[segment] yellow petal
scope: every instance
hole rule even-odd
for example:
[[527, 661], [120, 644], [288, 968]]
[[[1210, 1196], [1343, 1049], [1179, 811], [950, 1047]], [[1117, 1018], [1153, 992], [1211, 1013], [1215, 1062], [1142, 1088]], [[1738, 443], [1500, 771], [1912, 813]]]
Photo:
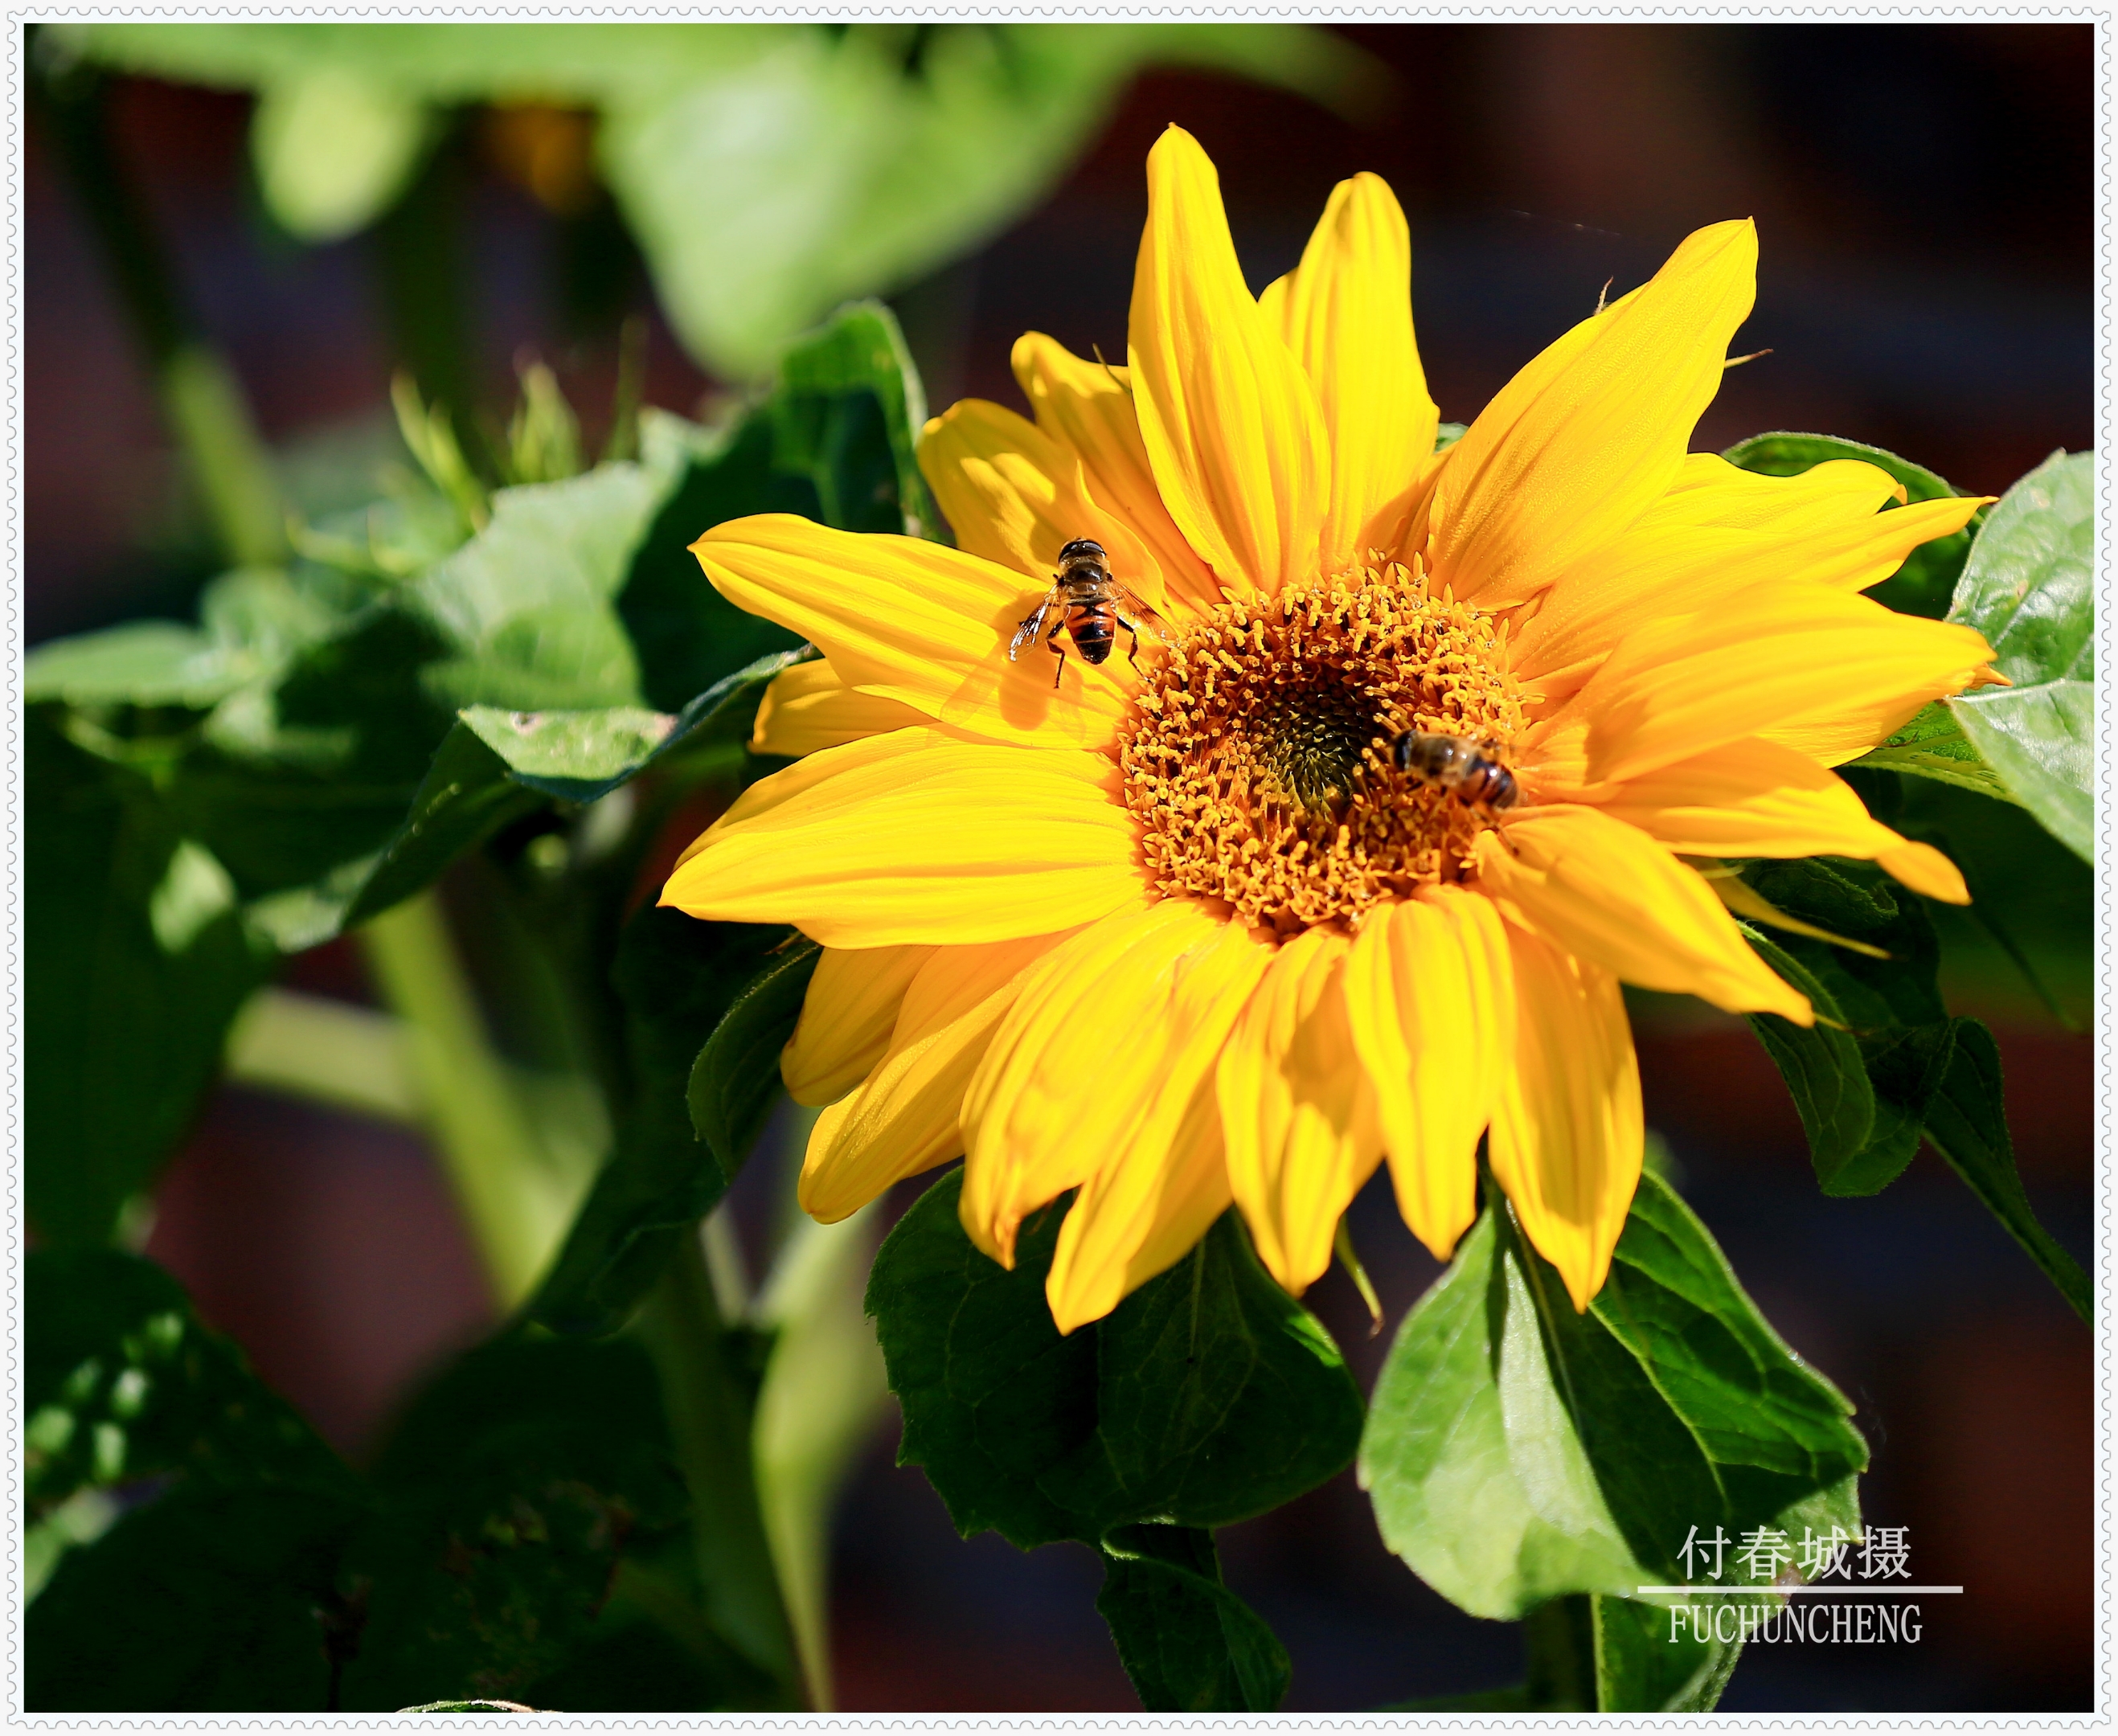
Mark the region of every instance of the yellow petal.
[[1874, 858], [1879, 866], [1915, 893], [1938, 901], [1963, 905], [1972, 903], [1970, 893], [1957, 866], [1937, 849], [1917, 842], [1906, 841], [1894, 848], [1879, 852]]
[[1349, 944], [1331, 930], [1313, 927], [1283, 945], [1220, 1059], [1216, 1080], [1229, 1182], [1262, 1263], [1289, 1292], [1298, 1295], [1328, 1268], [1340, 1216], [1380, 1161], [1382, 1141], [1372, 1095], [1353, 1044], [1342, 978]]
[[1171, 126], [1149, 155], [1149, 212], [1138, 260], [1130, 318], [1131, 378], [1141, 434], [1161, 496], [1185, 537], [1224, 584], [1274, 593], [1285, 579], [1308, 576], [1315, 566], [1319, 529], [1328, 499], [1330, 454], [1313, 389], [1284, 343], [1269, 327], [1246, 286], [1229, 234], [1214, 168], [1191, 135]]
[[[1919, 544], [1961, 529], [1981, 502], [1951, 499], [1836, 520], [1798, 534], [1644, 520], [1611, 547], [1559, 579], [1542, 597], [1534, 616], [1511, 635], [1515, 667], [1555, 705], [1582, 682], [1629, 634], [1672, 617], [1709, 609], [1798, 581], [1837, 591], [1861, 591], [1889, 577]], [[1552, 679], [1562, 671], [1578, 677], [1569, 686]]]
[[1454, 886], [1428, 888], [1416, 899], [1372, 911], [1353, 943], [1343, 977], [1352, 1038], [1371, 1083], [1399, 1207], [1406, 1224], [1438, 1259], [1446, 1260], [1477, 1211], [1476, 1151], [1511, 1059], [1515, 1022], [1514, 986], [1504, 926], [1491, 900]]
[[1214, 1079], [1215, 1064], [1275, 949], [1269, 938], [1226, 921], [1187, 954], [1163, 1010], [1153, 1025], [1127, 1034], [1126, 1041], [1145, 1045], [1156, 1056], [1146, 1101], [1136, 1108], [1126, 1133], [1080, 1187], [1061, 1231], [1046, 1289], [1061, 1332], [1104, 1316], [1131, 1290], [1181, 1259], [1230, 1202]]
[[1698, 995], [1727, 1012], [1770, 1011], [1806, 1027], [1813, 1018], [1808, 1002], [1762, 962], [1746, 944], [1726, 909], [1700, 875], [1646, 835], [1589, 806], [1554, 806], [1530, 808], [1510, 817], [1503, 832], [1482, 833], [1475, 854], [1480, 882], [1491, 895], [1519, 912], [1528, 926], [1570, 950], [1644, 988]]
[[1644, 1123], [1636, 1060], [1616, 976], [1510, 924], [1508, 930], [1516, 985], [1515, 1064], [1498, 1096], [1488, 1146], [1491, 1165], [1532, 1244], [1557, 1269], [1576, 1310], [1584, 1310], [1602, 1285], [1643, 1166]]
[[797, 758], [830, 747], [925, 723], [923, 714], [898, 701], [862, 693], [844, 684], [827, 661], [819, 658], [789, 667], [771, 681], [761, 703], [749, 746], [756, 754]]
[[[1187, 1105], [1185, 1093], [1165, 1086], [1172, 1068], [1194, 1068], [1193, 1046], [1213, 1046], [1213, 1021], [1230, 1019], [1256, 946], [1216, 909], [1191, 900], [1172, 899], [1094, 923], [1054, 950], [1030, 971], [969, 1087], [962, 1113], [967, 1152], [961, 1217], [971, 1239], [994, 1258], [1010, 1266], [1020, 1219], [1071, 1189], [1082, 1185], [1132, 1147], [1158, 1158]], [[1110, 1237], [1099, 1249], [1073, 1249], [1071, 1257], [1106, 1265], [1124, 1258], [1123, 1237]]]
[[1976, 669], [1954, 669], [1937, 676], [1929, 673], [1909, 687], [1852, 699], [1839, 696], [1791, 717], [1764, 724], [1758, 730], [1759, 737], [1789, 747], [1825, 767], [1840, 766], [1871, 750], [1910, 722], [1927, 704], [1975, 684]]
[[1040, 652], [1010, 663], [1006, 650], [1018, 625], [1036, 606], [1047, 587], [987, 560], [917, 538], [839, 532], [783, 514], [733, 520], [710, 530], [691, 547], [713, 584], [738, 607], [777, 621], [817, 645], [844, 684], [993, 740], [1040, 746], [1105, 747], [1111, 743], [1135, 680], [1129, 659], [1116, 655], [1098, 668], [1070, 657], [1060, 689], [1053, 689], [1052, 658]]
[[935, 949], [909, 986], [886, 1053], [862, 1088], [823, 1112], [812, 1130], [797, 1196], [802, 1209], [821, 1221], [834, 1222], [849, 1216], [899, 1180], [952, 1159], [964, 1149], [960, 1124], [964, 1093], [1029, 967], [1074, 931], [974, 946]]
[[1413, 493], [1431, 467], [1438, 418], [1416, 347], [1409, 291], [1411, 258], [1408, 230], [1399, 205], [1385, 181], [1363, 173], [1338, 184], [1296, 270], [1269, 287], [1259, 304], [1313, 384], [1331, 448], [1330, 506], [1320, 537], [1322, 566], [1334, 572], [1365, 558], [1370, 549], [1395, 552], [1403, 538]]
[[1075, 357], [1049, 336], [1033, 332], [1018, 339], [1012, 353], [1012, 367], [1022, 390], [1032, 404], [1038, 428], [1079, 459], [1085, 493], [1096, 505], [1125, 524], [1148, 545], [1176, 606], [1209, 606], [1220, 600], [1220, 590], [1209, 570], [1178, 530], [1159, 494], [1140, 430], [1127, 368]]
[[1875, 861], [1924, 894], [1959, 904], [1969, 901], [1959, 874], [1939, 852], [1908, 841], [1871, 817], [1857, 796], [1842, 780], [1806, 755], [1774, 742], [1754, 738], [1727, 745], [1626, 782], [1585, 791], [1580, 797], [1616, 821], [1634, 827], [1676, 854], [1732, 857], [1794, 857], [1824, 854]]
[[1644, 516], [1640, 525], [1683, 524], [1802, 535], [1842, 523], [1871, 517], [1889, 499], [1904, 500], [1907, 490], [1881, 469], [1859, 460], [1827, 460], [1795, 477], [1771, 476], [1742, 469], [1715, 454], [1688, 454], [1668, 492]]
[[911, 979], [936, 949], [926, 946], [901, 946], [850, 950], [827, 947], [817, 962], [793, 1035], [781, 1051], [782, 1077], [794, 1101], [812, 1106], [833, 1104], [861, 1083], [883, 1055]]
[[1437, 583], [1489, 610], [1521, 602], [1624, 530], [1665, 493], [1681, 470], [1693, 427], [1718, 386], [1729, 339], [1752, 307], [1756, 252], [1755, 229], [1748, 220], [1717, 224], [1690, 235], [1650, 282], [1557, 340], [1502, 389], [1457, 444], [1441, 473], [1430, 511], [1429, 566]]
[[1017, 413], [983, 400], [965, 399], [927, 424], [918, 450], [920, 465], [962, 550], [1020, 572], [1035, 584], [1049, 584], [1061, 548], [1079, 538], [1090, 538], [1104, 546], [1116, 576], [1158, 610], [1166, 605], [1162, 574], [1150, 548], [1118, 518], [1098, 507], [1086, 495], [1075, 456]]
[[1912, 707], [1968, 686], [1991, 655], [1982, 638], [1966, 627], [1894, 613], [1867, 598], [1810, 585], [1781, 585], [1752, 591], [1715, 607], [1640, 627], [1627, 636], [1571, 702], [1524, 734], [1520, 755], [1529, 763], [1563, 755], [1565, 735], [1578, 731], [1583, 783], [1630, 778], [1724, 743], [1759, 734], [1783, 740], [1789, 727], [1867, 727], [1914, 695]]
[[1111, 790], [1115, 769], [1103, 755], [1061, 750], [1036, 754], [920, 729], [873, 737], [814, 755], [750, 788], [680, 861], [659, 901], [706, 919], [792, 923], [829, 947], [948, 944], [1022, 938], [1077, 924], [1139, 899], [1145, 890], [1134, 861], [1133, 825]]

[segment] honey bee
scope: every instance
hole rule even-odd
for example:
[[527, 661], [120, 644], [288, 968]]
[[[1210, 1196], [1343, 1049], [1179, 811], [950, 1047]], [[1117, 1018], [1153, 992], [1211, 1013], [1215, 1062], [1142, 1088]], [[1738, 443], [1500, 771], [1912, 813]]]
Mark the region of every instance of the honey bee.
[[1409, 777], [1451, 793], [1466, 806], [1482, 806], [1496, 811], [1514, 806], [1522, 793], [1513, 773], [1491, 756], [1496, 744], [1489, 740], [1480, 743], [1462, 736], [1413, 731], [1398, 736], [1392, 750], [1396, 765]]
[[1056, 691], [1062, 677], [1066, 650], [1058, 641], [1062, 630], [1068, 633], [1085, 662], [1099, 666], [1108, 657], [1117, 628], [1123, 627], [1131, 637], [1130, 656], [1136, 663], [1141, 631], [1165, 644], [1170, 635], [1160, 616], [1110, 573], [1106, 551], [1092, 539], [1077, 538], [1062, 547], [1053, 584], [1035, 611], [1021, 622], [1009, 646], [1008, 657], [1015, 662], [1024, 648], [1041, 637], [1059, 660], [1052, 683]]

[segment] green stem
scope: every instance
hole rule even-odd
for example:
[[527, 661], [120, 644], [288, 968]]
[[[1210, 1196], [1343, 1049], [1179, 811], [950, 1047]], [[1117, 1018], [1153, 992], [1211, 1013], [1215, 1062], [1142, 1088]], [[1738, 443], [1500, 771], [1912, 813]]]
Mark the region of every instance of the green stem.
[[404, 1023], [409, 1064], [426, 1109], [428, 1128], [502, 1309], [511, 1309], [528, 1295], [564, 1229], [564, 1205], [552, 1200], [538, 1133], [508, 1076], [505, 1063], [494, 1053], [435, 895], [429, 891], [404, 902], [358, 930], [372, 974], [384, 1000]]
[[113, 147], [109, 128], [105, 77], [90, 67], [53, 67], [47, 42], [33, 42], [28, 84], [34, 104], [79, 199], [127, 316], [153, 373], [166, 422], [187, 462], [223, 555], [234, 565], [271, 566], [285, 558], [284, 510], [273, 471], [233, 372], [206, 339], [182, 292], [141, 193]]
[[1593, 1711], [1598, 1708], [1593, 1613], [1591, 1595], [1578, 1594], [1555, 1598], [1530, 1611], [1523, 1623], [1526, 1664], [1525, 1684], [1530, 1705], [1539, 1711]]
[[844, 1480], [888, 1402], [886, 1374], [873, 1327], [862, 1311], [866, 1283], [879, 1236], [872, 1206], [839, 1223], [824, 1226], [803, 1217], [790, 1232], [755, 1315], [776, 1332], [773, 1350], [756, 1404], [752, 1438], [760, 1507], [793, 1632], [812, 1710], [834, 1711], [828, 1616], [830, 1521]]
[[758, 1501], [751, 1446], [751, 1388], [738, 1360], [740, 1341], [724, 1328], [698, 1236], [687, 1234], [641, 1318], [641, 1330], [659, 1370], [671, 1431], [691, 1496], [696, 1559], [708, 1618], [722, 1635], [785, 1688], [788, 1708], [798, 1706], [790, 1630]]
[[226, 1077], [234, 1083], [303, 1098], [402, 1125], [424, 1128], [428, 1109], [414, 1073], [403, 1025], [395, 1018], [340, 1001], [270, 987], [260, 990], [247, 1003], [229, 1032], [225, 1053]]

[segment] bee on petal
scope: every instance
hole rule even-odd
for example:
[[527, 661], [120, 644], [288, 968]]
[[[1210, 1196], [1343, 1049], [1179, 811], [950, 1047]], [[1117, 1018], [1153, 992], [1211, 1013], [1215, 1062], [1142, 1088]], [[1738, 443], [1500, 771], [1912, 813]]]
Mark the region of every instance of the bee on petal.
[[1064, 630], [1087, 663], [1098, 666], [1107, 659], [1120, 626], [1131, 635], [1130, 656], [1137, 663], [1140, 634], [1144, 630], [1156, 641], [1167, 644], [1171, 635], [1158, 615], [1110, 573], [1106, 550], [1093, 540], [1078, 538], [1062, 547], [1052, 585], [1035, 611], [1021, 622], [1008, 648], [1010, 662], [1040, 636], [1058, 659], [1052, 685], [1057, 690], [1062, 676], [1066, 652], [1059, 638]]

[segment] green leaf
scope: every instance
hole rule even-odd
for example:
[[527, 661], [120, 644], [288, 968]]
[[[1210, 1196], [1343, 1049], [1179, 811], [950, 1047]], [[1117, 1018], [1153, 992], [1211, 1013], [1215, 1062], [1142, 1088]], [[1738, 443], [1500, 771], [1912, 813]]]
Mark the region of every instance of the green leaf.
[[218, 1066], [224, 1035], [238, 1008], [269, 972], [271, 956], [247, 937], [228, 872], [208, 848], [181, 833], [148, 775], [81, 750], [49, 716], [33, 715], [24, 728], [24, 987], [25, 1189], [30, 1218], [49, 1244], [107, 1241], [127, 1199], [143, 1189], [187, 1126]]
[[27, 704], [54, 701], [76, 705], [121, 704], [178, 706], [205, 710], [245, 683], [254, 672], [201, 630], [172, 622], [142, 621], [39, 645], [26, 654], [23, 672], [23, 698]]
[[1982, 758], [1948, 705], [1938, 701], [1929, 704], [1908, 723], [1874, 749], [1848, 764], [1853, 767], [1883, 770], [1929, 778], [2005, 801], [2019, 801], [2007, 782]]
[[729, 1180], [714, 1152], [695, 1134], [686, 1095], [694, 1063], [738, 996], [794, 936], [782, 927], [701, 922], [672, 908], [650, 907], [636, 915], [623, 930], [612, 976], [626, 1013], [633, 1095], [620, 1116], [613, 1157], [599, 1176], [529, 1311], [531, 1318], [560, 1333], [598, 1336], [619, 1330], [651, 1289], [681, 1237], [719, 1202]]
[[2056, 452], [2014, 485], [1988, 514], [1958, 584], [1949, 618], [1978, 630], [1993, 649], [1995, 667], [2019, 686], [2093, 678], [2093, 547], [2096, 463], [2094, 454]]
[[792, 1036], [821, 949], [804, 936], [790, 934], [737, 991], [697, 1055], [687, 1080], [687, 1098], [694, 1132], [710, 1150], [728, 1180], [733, 1181], [781, 1091], [779, 1055]]
[[2051, 1238], [2036, 1217], [2020, 1181], [2005, 1121], [2000, 1055], [1990, 1031], [1977, 1019], [1955, 1020], [1952, 1055], [1941, 1092], [1929, 1109], [1926, 1130], [1931, 1141], [2085, 1322], [2092, 1318], [2093, 1294], [2089, 1279], [2073, 1258]]
[[288, 233], [314, 244], [335, 241], [363, 229], [397, 201], [437, 127], [425, 104], [400, 96], [389, 85], [326, 65], [265, 85], [252, 118], [252, 150], [266, 207]]
[[[1251, 25], [1242, 35], [1209, 25], [1106, 24], [1090, 30], [1052, 25], [942, 24], [921, 34], [916, 72], [902, 58], [905, 39], [854, 30], [839, 39], [790, 32], [758, 60], [608, 111], [599, 142], [603, 169], [650, 261], [671, 321], [694, 353], [718, 372], [738, 376], [757, 372], [786, 339], [839, 301], [912, 281], [993, 233], [1050, 187], [1091, 138], [1132, 72], [1149, 60], [1231, 64], [1272, 81], [1330, 90], [1359, 63], [1344, 46], [1293, 26]], [[729, 116], [757, 117], [738, 131]]]
[[2088, 681], [2064, 680], [2014, 689], [1988, 689], [1951, 698], [1947, 704], [1966, 736], [2021, 803], [2051, 833], [2085, 861], [2093, 861], [2095, 686]]
[[1105, 1580], [1097, 1600], [1131, 1683], [1149, 1713], [1269, 1712], [1276, 1710], [1291, 1678], [1291, 1668], [1284, 1650], [1261, 1619], [1222, 1584], [1210, 1532], [1168, 1524], [1123, 1526], [1104, 1540]]
[[898, 1224], [876, 1257], [867, 1298], [905, 1420], [899, 1462], [922, 1464], [963, 1535], [994, 1528], [1021, 1548], [1070, 1537], [1096, 1544], [1115, 1527], [1153, 1521], [1208, 1529], [1268, 1511], [1323, 1481], [1348, 1462], [1358, 1438], [1358, 1390], [1323, 1328], [1263, 1272], [1233, 1215], [1225, 1215], [1188, 1258], [1131, 1295], [1107, 1318], [1062, 1338], [1053, 1324], [1043, 1287], [1064, 1206], [1059, 1202], [1022, 1225], [1011, 1272], [974, 1249], [957, 1220], [960, 1172], [935, 1183]]
[[[1690, 1713], [1714, 1710], [1741, 1654], [1741, 1642], [1699, 1638], [1688, 1614], [1639, 1601], [1600, 1595], [1593, 1599], [1598, 1710], [1606, 1712]], [[1749, 1600], [1714, 1599], [1709, 1604], [1749, 1604]]]
[[1859, 1045], [1844, 1025], [1844, 1016], [1823, 983], [1774, 942], [1746, 925], [1739, 924], [1753, 949], [1784, 980], [1807, 996], [1819, 1017], [1813, 1027], [1801, 1027], [1773, 1014], [1751, 1015], [1750, 1023], [1788, 1086], [1809, 1141], [1814, 1165], [1827, 1192], [1867, 1147], [1875, 1120], [1876, 1102]]
[[620, 706], [587, 710], [511, 711], [488, 706], [472, 706], [460, 713], [460, 721], [505, 762], [515, 780], [571, 801], [592, 800], [623, 780], [663, 746], [673, 730], [674, 717], [641, 707]]
[[354, 926], [431, 884], [454, 860], [516, 819], [557, 800], [583, 805], [599, 799], [653, 766], [738, 748], [748, 735], [763, 689], [793, 655], [775, 653], [725, 678], [672, 717], [633, 706], [571, 712], [510, 712], [488, 707], [467, 707], [439, 749], [400, 827], [358, 878], [337, 920]]
[[[1824, 461], [1856, 459], [1880, 468], [1906, 487], [1907, 504], [1959, 496], [1962, 492], [1927, 469], [1883, 450], [1834, 436], [1781, 432], [1761, 434], [1736, 444], [1722, 455], [1728, 462], [1754, 473], [1778, 476], [1799, 475]], [[1937, 618], [1945, 615], [1970, 550], [1978, 517], [1963, 530], [1922, 544], [1912, 551], [1895, 574], [1866, 593], [1898, 612]]]
[[372, 1478], [381, 1509], [349, 1545], [341, 1576], [372, 1584], [358, 1654], [345, 1670], [341, 1698], [347, 1711], [388, 1711], [442, 1693], [508, 1698], [558, 1667], [585, 1641], [627, 1550], [681, 1522], [687, 1498], [671, 1458], [658, 1385], [645, 1350], [627, 1340], [592, 1344], [506, 1338], [469, 1352], [416, 1399], [378, 1459]]
[[1649, 1175], [1642, 1178], [1603, 1289], [1584, 1314], [1575, 1314], [1556, 1275], [1519, 1233], [1496, 1190], [1445, 1274], [1406, 1318], [1378, 1381], [1361, 1451], [1361, 1471], [1386, 1544], [1439, 1592], [1475, 1615], [1515, 1619], [1553, 1597], [1586, 1591], [1621, 1596], [1684, 1578], [1680, 1553], [1691, 1531], [1776, 1529], [1858, 1527], [1853, 1480], [1868, 1456], [1841, 1395], [1790, 1351], [1755, 1309], [1703, 1226], [1672, 1191]]
[[[1820, 1025], [1806, 1032], [1772, 1014], [1751, 1014], [1750, 1022], [1788, 1083], [1810, 1138], [1813, 1161], [1824, 1193], [1842, 1197], [1874, 1194], [1901, 1174], [1917, 1151], [1925, 1115], [1949, 1067], [1949, 1024], [1935, 981], [1939, 951], [1931, 923], [1919, 900], [1870, 864], [1810, 859], [1750, 863], [1743, 880], [1786, 915], [1882, 950], [1889, 956], [1876, 958], [1810, 936], [1783, 933], [1772, 942], [1751, 930], [1751, 945], [1803, 993], [1820, 990], [1817, 1010], [1846, 1030]], [[1868, 1118], [1864, 1133], [1860, 1125], [1863, 1092], [1849, 1073], [1856, 1058], [1867, 1087]]]
[[692, 758], [710, 749], [739, 750], [751, 732], [758, 704], [771, 679], [797, 658], [794, 653], [777, 651], [736, 671], [694, 698], [675, 716], [632, 707], [574, 712], [508, 712], [487, 707], [467, 708], [460, 722], [505, 761], [511, 781], [557, 799], [582, 806], [600, 799], [650, 767], [677, 756]]
[[[1751, 1015], [1751, 1023], [1788, 1083], [1801, 1115], [1823, 1191], [1837, 1196], [1874, 1193], [1903, 1170], [1923, 1135], [1936, 1147], [2083, 1317], [2089, 1304], [2086, 1278], [2037, 1224], [2014, 1175], [1996, 1048], [1978, 1020], [1948, 1018], [1936, 982], [1938, 953], [1932, 926], [1918, 900], [1866, 864], [1814, 860], [1748, 865], [1744, 878], [1783, 910], [1845, 935], [1881, 945], [1891, 956], [1878, 960], [1807, 937], [1783, 935], [1771, 942], [1746, 927], [1750, 944], [1784, 979], [1810, 996], [1819, 1012], [1852, 1027], [1843, 1034], [1822, 1025], [1805, 1032], [1771, 1015]], [[1852, 1076], [1847, 1037], [1851, 1037], [1872, 1095], [1872, 1122], [1857, 1147], [1860, 1088]]]
[[222, 1486], [271, 1484], [350, 1492], [351, 1479], [343, 1465], [287, 1404], [255, 1378], [236, 1347], [201, 1326], [182, 1287], [157, 1265], [136, 1256], [102, 1249], [43, 1249], [27, 1257], [23, 1279], [24, 1495], [31, 1517], [40, 1516], [85, 1488], [112, 1488], [164, 1475]]
[[714, 525], [754, 513], [788, 512], [853, 532], [933, 535], [939, 522], [916, 465], [915, 446], [926, 416], [923, 392], [892, 315], [877, 303], [850, 306], [787, 352], [769, 396], [712, 441], [695, 444], [690, 463], [636, 557], [617, 604], [640, 657], [644, 689], [659, 705], [701, 691], [747, 663], [800, 643], [793, 635], [732, 604], [709, 584], [688, 546]]
[[1957, 695], [1947, 703], [1968, 741], [2041, 823], [2086, 860], [2093, 859], [2093, 605], [2092, 571], [2096, 461], [2093, 454], [2056, 454], [2011, 487], [1987, 517], [1963, 570], [1948, 618], [1978, 630], [1995, 650], [1995, 667], [2014, 685]]
[[927, 418], [924, 390], [894, 314], [880, 302], [849, 304], [781, 357], [775, 388], [765, 405], [775, 432], [775, 468], [802, 478], [816, 496], [816, 521], [851, 531], [932, 536], [939, 519], [917, 461], [917, 447]]
[[407, 599], [435, 626], [453, 653], [423, 672], [430, 691], [453, 708], [483, 704], [511, 709], [577, 709], [638, 704], [641, 697], [638, 662], [613, 605], [636, 554], [656, 520], [682, 457], [684, 439], [675, 432], [651, 433], [652, 418], [643, 426], [644, 463], [608, 463], [579, 478], [497, 491], [492, 498], [492, 522], [468, 543], [414, 582]]
[[358, 1618], [335, 1579], [340, 1553], [362, 1517], [354, 1500], [305, 1488], [183, 1486], [128, 1514], [95, 1544], [69, 1553], [47, 1588], [24, 1614], [24, 1705], [33, 1713], [318, 1713], [337, 1708], [335, 1688]]

